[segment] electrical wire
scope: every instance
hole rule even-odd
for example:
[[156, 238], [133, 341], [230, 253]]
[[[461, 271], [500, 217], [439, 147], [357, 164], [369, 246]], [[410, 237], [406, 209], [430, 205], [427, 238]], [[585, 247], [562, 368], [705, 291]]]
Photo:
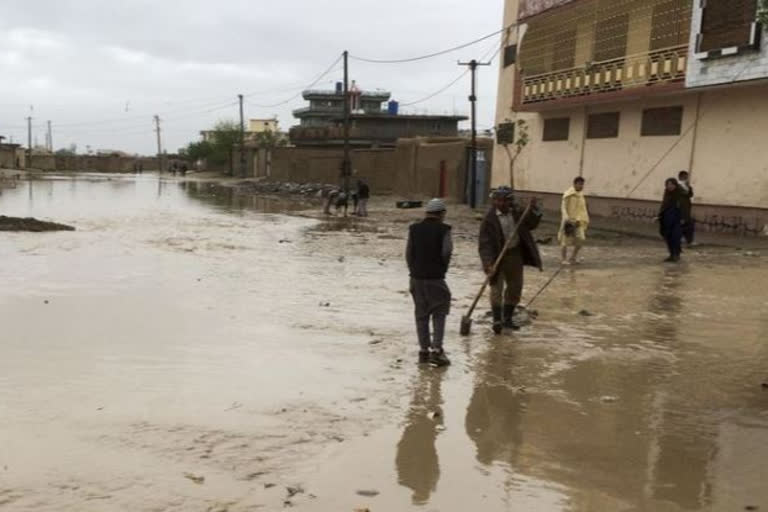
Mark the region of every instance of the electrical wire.
[[272, 108], [285, 105], [301, 97], [304, 90], [310, 89], [319, 83], [327, 75], [336, 70], [336, 67], [343, 57], [343, 55], [339, 55], [335, 61], [321, 74], [311, 83], [301, 88], [301, 91], [287, 99], [276, 103], [267, 105], [251, 102], [251, 104], [260, 108]]
[[[406, 107], [416, 105], [428, 101], [452, 88], [453, 86], [470, 73], [470, 69], [468, 68], [445, 86], [423, 98], [413, 101], [399, 104], [403, 107]], [[488, 60], [489, 63], [493, 61], [500, 52], [504, 45], [504, 41], [500, 45], [494, 44], [482, 58], [481, 61], [485, 61], [488, 57], [489, 52], [495, 48], [496, 48], [495, 53]]]
[[381, 64], [394, 64], [416, 62], [448, 54], [472, 46], [487, 40], [504, 32], [515, 26], [515, 24], [512, 24], [478, 39], [450, 48], [421, 56], [399, 59], [380, 59], [366, 58], [350, 55], [350, 59], [368, 63]]

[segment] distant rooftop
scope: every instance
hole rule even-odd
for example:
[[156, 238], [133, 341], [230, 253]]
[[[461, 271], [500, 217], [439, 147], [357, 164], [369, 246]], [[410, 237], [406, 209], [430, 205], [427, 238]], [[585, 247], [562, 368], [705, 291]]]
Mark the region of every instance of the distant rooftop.
[[[304, 90], [302, 94], [305, 100], [309, 100], [315, 98], [342, 96], [342, 93], [338, 93], [336, 90], [330, 89], [323, 90], [315, 89]], [[373, 99], [381, 99], [382, 101], [386, 101], [392, 97], [391, 92], [382, 90], [362, 90], [360, 95], [364, 98]]]

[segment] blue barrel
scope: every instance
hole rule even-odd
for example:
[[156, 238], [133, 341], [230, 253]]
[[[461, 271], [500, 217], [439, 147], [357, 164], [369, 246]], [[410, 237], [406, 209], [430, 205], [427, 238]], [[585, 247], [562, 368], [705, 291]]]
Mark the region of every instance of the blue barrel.
[[395, 101], [396, 100], [390, 100], [388, 104], [388, 114], [393, 115], [398, 115], [399, 111], [399, 102]]

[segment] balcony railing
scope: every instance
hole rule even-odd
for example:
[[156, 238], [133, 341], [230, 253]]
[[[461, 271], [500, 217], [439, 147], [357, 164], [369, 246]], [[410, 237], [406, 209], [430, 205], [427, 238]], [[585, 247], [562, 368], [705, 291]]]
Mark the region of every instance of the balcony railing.
[[582, 67], [523, 77], [522, 82], [522, 104], [529, 104], [574, 97], [596, 95], [630, 88], [683, 80], [685, 76], [688, 56], [688, 45], [627, 56], [619, 59], [594, 63]]

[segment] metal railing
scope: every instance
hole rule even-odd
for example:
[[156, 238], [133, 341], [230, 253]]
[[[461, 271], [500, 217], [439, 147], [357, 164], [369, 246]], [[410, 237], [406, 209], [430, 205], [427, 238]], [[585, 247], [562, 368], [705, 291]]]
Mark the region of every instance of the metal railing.
[[582, 67], [522, 77], [522, 104], [528, 104], [549, 101], [564, 98], [592, 95], [666, 82], [679, 81], [685, 79], [688, 55], [688, 45], [674, 47], [626, 56], [622, 58], [588, 64]]

